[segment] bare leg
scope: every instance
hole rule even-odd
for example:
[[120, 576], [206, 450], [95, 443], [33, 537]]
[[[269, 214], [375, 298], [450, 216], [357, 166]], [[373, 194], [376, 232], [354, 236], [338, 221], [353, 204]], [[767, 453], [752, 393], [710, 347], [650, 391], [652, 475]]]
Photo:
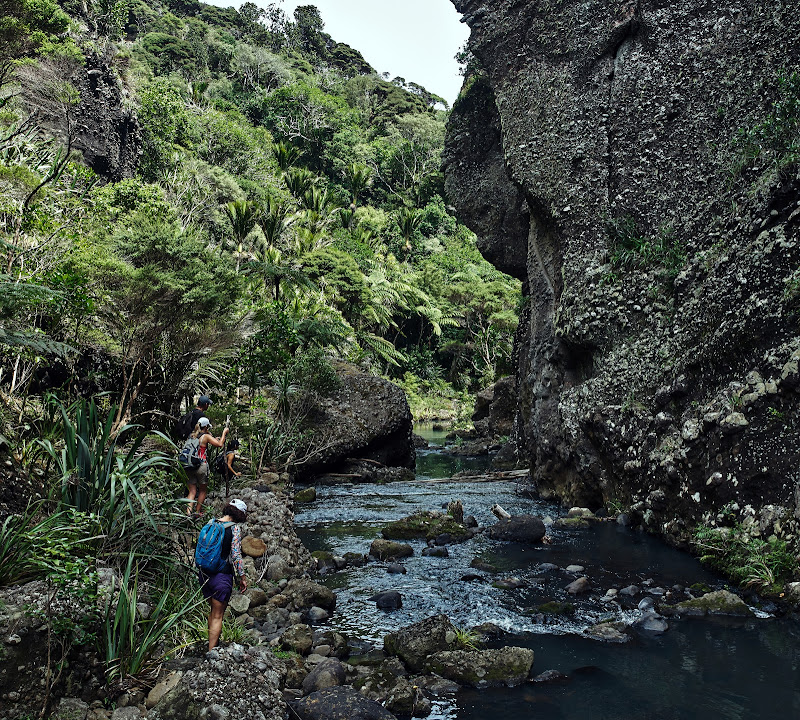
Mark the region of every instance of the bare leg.
[[[189, 501], [187, 507], [187, 515], [191, 515], [193, 506], [197, 491], [197, 484], [188, 484], [188, 491], [187, 500]], [[202, 497], [205, 498], [205, 492]]]
[[201, 514], [203, 509], [203, 504], [205, 500], [207, 493], [207, 485], [201, 484], [198, 486], [197, 497], [196, 513]]
[[227, 604], [212, 598], [211, 601], [211, 609], [208, 620], [209, 651], [213, 649], [217, 646], [221, 632], [225, 610], [226, 610]]

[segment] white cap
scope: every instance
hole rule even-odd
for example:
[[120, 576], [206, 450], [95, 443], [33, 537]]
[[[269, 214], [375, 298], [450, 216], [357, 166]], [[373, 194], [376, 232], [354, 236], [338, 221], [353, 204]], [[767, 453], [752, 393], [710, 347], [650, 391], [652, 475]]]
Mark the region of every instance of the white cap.
[[207, 428], [205, 427], [211, 428], [212, 426], [211, 421], [206, 417], [201, 417], [198, 422], [198, 425], [202, 428]]
[[229, 504], [242, 512], [247, 512], [247, 506], [245, 502], [239, 499], [232, 499]]

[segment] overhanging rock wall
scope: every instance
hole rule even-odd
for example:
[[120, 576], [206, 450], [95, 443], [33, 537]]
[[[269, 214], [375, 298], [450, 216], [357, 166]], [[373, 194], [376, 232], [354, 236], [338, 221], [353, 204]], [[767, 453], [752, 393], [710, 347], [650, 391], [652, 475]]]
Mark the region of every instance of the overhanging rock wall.
[[694, 524], [743, 521], [754, 533], [796, 540], [800, 526], [800, 415], [798, 409], [800, 246], [800, 177], [797, 164], [768, 149], [755, 158], [741, 138], [761, 127], [760, 140], [778, 147], [790, 136], [799, 144], [799, 108], [784, 104], [786, 119], [769, 124], [776, 103], [800, 94], [800, 79], [794, 91], [783, 82], [800, 70], [800, 2], [664, 2], [452, 0], [472, 30], [469, 46], [482, 70], [467, 80], [450, 122], [445, 157], [446, 189], [463, 220], [477, 232], [482, 252], [500, 268], [523, 279], [528, 301], [517, 339], [519, 403], [514, 435], [542, 491], [581, 505], [621, 504], [651, 530], [680, 540]]

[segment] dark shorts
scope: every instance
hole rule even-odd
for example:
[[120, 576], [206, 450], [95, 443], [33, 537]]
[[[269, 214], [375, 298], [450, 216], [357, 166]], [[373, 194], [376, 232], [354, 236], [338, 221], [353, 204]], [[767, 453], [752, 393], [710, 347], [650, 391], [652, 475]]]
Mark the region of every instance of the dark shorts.
[[233, 575], [225, 573], [218, 573], [206, 575], [201, 571], [197, 571], [203, 596], [207, 599], [214, 599], [226, 604], [230, 599], [233, 587]]

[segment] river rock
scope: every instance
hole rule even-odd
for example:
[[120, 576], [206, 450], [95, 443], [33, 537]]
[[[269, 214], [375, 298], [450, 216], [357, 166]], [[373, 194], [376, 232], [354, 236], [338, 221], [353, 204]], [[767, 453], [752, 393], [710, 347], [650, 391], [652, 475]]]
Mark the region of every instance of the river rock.
[[526, 543], [538, 543], [547, 532], [541, 518], [533, 515], [518, 515], [506, 520], [502, 520], [488, 529], [487, 533], [491, 539]]
[[585, 631], [588, 637], [598, 640], [611, 643], [624, 643], [629, 641], [630, 637], [625, 631], [627, 626], [624, 622], [618, 621], [608, 622], [598, 624]]
[[327, 621], [331, 615], [327, 611], [321, 608], [314, 606], [308, 610], [307, 614], [307, 619], [312, 623], [316, 624]]
[[390, 574], [407, 574], [407, 568], [399, 563], [390, 563], [387, 567], [387, 572]]
[[248, 536], [242, 539], [241, 548], [244, 555], [255, 558], [263, 557], [266, 551], [266, 544], [261, 539], [250, 536]]
[[684, 601], [672, 607], [672, 611], [679, 614], [696, 615], [725, 615], [745, 617], [753, 616], [753, 613], [740, 597], [726, 590], [721, 590], [708, 593], [699, 598]]
[[250, 604], [250, 598], [246, 595], [234, 592], [231, 597], [229, 602], [229, 606], [232, 612], [236, 615], [243, 615], [249, 610]]
[[302, 691], [305, 696], [329, 687], [334, 687], [343, 685], [346, 680], [346, 670], [342, 663], [336, 658], [327, 658], [317, 664], [315, 668], [307, 675], [302, 684]]
[[585, 570], [584, 566], [578, 565], [569, 565], [564, 569], [568, 572], [575, 573], [581, 573]]
[[643, 616], [634, 622], [631, 627], [635, 630], [642, 632], [654, 634], [660, 634], [666, 632], [669, 628], [667, 621], [660, 615], [651, 610], [643, 614]]
[[351, 552], [346, 552], [343, 557], [348, 567], [359, 567], [364, 566], [367, 562], [368, 556], [363, 554]]
[[363, 696], [351, 687], [330, 687], [313, 693], [291, 705], [293, 712], [296, 716], [296, 720], [395, 720], [395, 716], [378, 703]]
[[369, 601], [375, 602], [377, 607], [384, 610], [395, 610], [402, 607], [402, 598], [399, 592], [395, 591], [385, 591], [376, 594], [369, 598]]
[[281, 590], [281, 593], [270, 599], [270, 605], [280, 596], [286, 599], [286, 607], [291, 610], [301, 612], [315, 606], [331, 611], [336, 608], [336, 594], [328, 588], [305, 578], [291, 579]]
[[564, 683], [569, 681], [569, 676], [556, 670], [551, 669], [543, 672], [537, 675], [531, 679], [532, 682], [538, 684], [549, 684]]
[[447, 547], [441, 546], [435, 547], [427, 547], [423, 549], [422, 554], [423, 556], [443, 558], [449, 558], [449, 552]]
[[631, 597], [639, 593], [641, 589], [636, 585], [629, 585], [619, 591], [620, 595]]
[[314, 502], [318, 496], [314, 486], [302, 489], [296, 492], [294, 496], [294, 502], [300, 504], [306, 504]]
[[447, 651], [436, 653], [429, 657], [426, 663], [427, 670], [459, 684], [481, 689], [494, 686], [515, 686], [526, 680], [534, 661], [534, 653], [531, 649], [515, 647], [505, 647], [497, 649], [470, 651], [466, 650]]
[[569, 584], [565, 589], [571, 595], [585, 594], [591, 590], [591, 583], [587, 577], [581, 577]]
[[389, 523], [382, 531], [383, 538], [395, 540], [419, 538], [429, 540], [435, 540], [438, 536], [446, 535], [450, 537], [450, 542], [457, 542], [472, 536], [471, 532], [463, 525], [450, 515], [435, 511], [421, 511], [400, 520]]
[[414, 672], [421, 672], [427, 658], [434, 653], [457, 648], [458, 644], [456, 629], [446, 615], [437, 615], [401, 629], [384, 637], [384, 649], [387, 654], [396, 655]]
[[175, 687], [183, 676], [183, 672], [177, 671], [171, 673], [157, 683], [149, 692], [145, 700], [145, 705], [148, 710], [154, 707], [161, 699], [165, 695]]
[[370, 547], [369, 554], [377, 559], [384, 560], [391, 558], [411, 557], [414, 553], [413, 548], [409, 545], [379, 538], [373, 541]]
[[62, 698], [59, 702], [59, 704], [55, 711], [50, 716], [50, 720], [85, 720], [89, 711], [89, 704], [78, 698]]
[[310, 626], [300, 623], [287, 627], [281, 635], [279, 640], [281, 647], [296, 652], [301, 655], [307, 655], [313, 644], [313, 632]]

